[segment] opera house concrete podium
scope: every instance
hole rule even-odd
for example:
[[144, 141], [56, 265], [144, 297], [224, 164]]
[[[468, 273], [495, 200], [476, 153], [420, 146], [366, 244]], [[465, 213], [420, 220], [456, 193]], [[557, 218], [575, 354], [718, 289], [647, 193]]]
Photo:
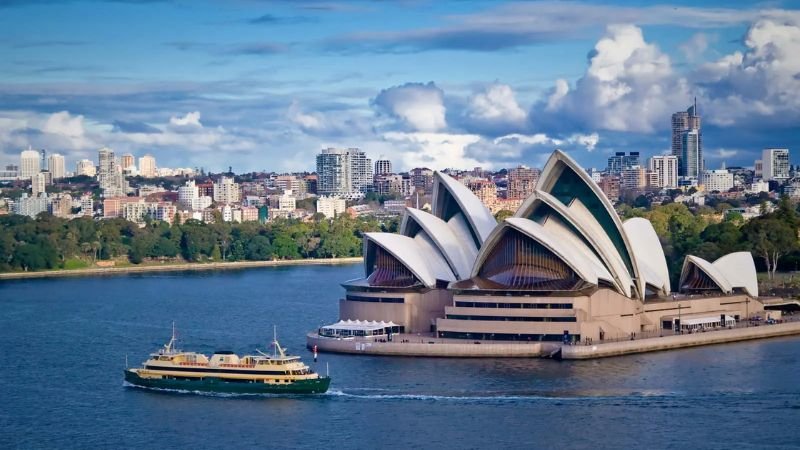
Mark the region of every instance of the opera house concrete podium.
[[436, 172], [431, 213], [408, 207], [398, 234], [370, 233], [364, 237], [364, 278], [343, 283], [347, 295], [340, 302], [340, 319], [392, 323], [392, 330], [385, 330], [390, 340], [393, 332], [490, 343], [494, 341], [566, 342], [607, 340], [665, 329], [683, 329], [687, 324], [712, 323], [723, 326], [765, 309], [759, 300], [755, 268], [751, 254], [743, 252], [726, 255], [712, 263], [691, 255], [686, 258], [676, 293], [671, 290], [668, 268], [660, 241], [649, 221], [638, 217], [623, 222], [595, 182], [566, 154], [556, 149], [547, 162], [533, 192], [513, 216], [500, 223], [467, 187], [445, 174]]

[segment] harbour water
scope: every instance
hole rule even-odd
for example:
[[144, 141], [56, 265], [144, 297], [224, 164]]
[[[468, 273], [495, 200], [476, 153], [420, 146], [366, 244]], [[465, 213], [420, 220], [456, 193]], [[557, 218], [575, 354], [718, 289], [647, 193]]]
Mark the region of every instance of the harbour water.
[[[799, 448], [800, 436], [800, 338], [775, 339], [588, 361], [394, 358], [321, 354], [318, 364], [304, 348], [306, 331], [337, 319], [337, 299], [344, 293], [337, 283], [360, 275], [361, 265], [260, 268], [237, 271], [143, 274], [97, 277], [1, 281], [0, 290], [0, 448], [325, 448], [435, 448]], [[313, 397], [228, 396], [157, 392], [122, 386], [125, 357], [134, 366], [167, 340], [174, 320], [182, 347], [203, 352], [225, 349], [248, 353], [257, 348], [266, 350], [275, 323], [281, 343], [322, 373], [328, 364], [333, 380], [330, 393]]]

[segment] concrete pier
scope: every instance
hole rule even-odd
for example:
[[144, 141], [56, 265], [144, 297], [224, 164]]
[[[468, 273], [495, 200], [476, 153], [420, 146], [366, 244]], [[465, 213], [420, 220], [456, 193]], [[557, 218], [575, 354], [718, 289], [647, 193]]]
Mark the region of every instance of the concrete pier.
[[446, 357], [465, 358], [520, 358], [553, 357], [565, 360], [576, 360], [609, 357], [648, 352], [669, 350], [783, 336], [800, 335], [800, 320], [784, 323], [670, 336], [585, 345], [564, 345], [554, 342], [471, 341], [452, 339], [444, 339], [421, 335], [395, 335], [392, 342], [377, 339], [365, 338], [338, 339], [318, 336], [317, 332], [307, 333], [307, 347], [311, 350], [315, 345], [319, 351], [326, 352], [371, 355], [394, 356]]
[[800, 335], [800, 322], [788, 322], [779, 324], [764, 325], [726, 330], [720, 330], [689, 334], [650, 338], [646, 339], [589, 345], [561, 346], [560, 357], [565, 360], [589, 359], [684, 348], [749, 340], [794, 335]]

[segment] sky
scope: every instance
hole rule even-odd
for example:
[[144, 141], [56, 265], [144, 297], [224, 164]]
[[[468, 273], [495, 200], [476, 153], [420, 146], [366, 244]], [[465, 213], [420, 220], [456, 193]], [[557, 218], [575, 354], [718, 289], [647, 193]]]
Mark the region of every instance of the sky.
[[789, 147], [795, 165], [800, 159], [800, 91], [800, 1], [738, 2], [719, 1], [654, 3], [639, 1], [527, 1], [523, 2], [418, 0], [382, 1], [270, 1], [0, 0], [0, 165], [18, 163], [19, 152], [29, 146], [65, 155], [70, 169], [81, 158], [97, 159], [97, 149], [107, 145], [118, 153], [153, 154], [161, 167], [202, 167], [207, 171], [313, 171], [315, 154], [323, 147], [360, 147], [372, 158], [389, 158], [400, 171], [415, 167], [499, 169], [523, 164], [540, 168], [553, 149], [561, 147], [586, 167], [605, 167], [607, 157], [617, 151], [639, 151], [645, 156], [670, 152], [670, 115], [697, 102], [702, 116], [706, 167], [751, 166], [763, 147]]

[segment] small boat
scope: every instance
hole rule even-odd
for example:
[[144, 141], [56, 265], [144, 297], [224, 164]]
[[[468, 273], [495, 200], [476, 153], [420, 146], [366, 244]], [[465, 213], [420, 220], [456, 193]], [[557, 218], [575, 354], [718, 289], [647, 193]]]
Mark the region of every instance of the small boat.
[[274, 337], [273, 342], [273, 354], [269, 355], [257, 350], [258, 355], [239, 356], [230, 351], [217, 351], [210, 358], [203, 354], [178, 350], [176, 346], [175, 330], [173, 325], [173, 333], [169, 342], [157, 352], [150, 355], [141, 368], [125, 368], [125, 381], [136, 386], [150, 388], [240, 394], [315, 394], [327, 392], [330, 382], [330, 376], [320, 376], [301, 361], [299, 356], [289, 356]]

